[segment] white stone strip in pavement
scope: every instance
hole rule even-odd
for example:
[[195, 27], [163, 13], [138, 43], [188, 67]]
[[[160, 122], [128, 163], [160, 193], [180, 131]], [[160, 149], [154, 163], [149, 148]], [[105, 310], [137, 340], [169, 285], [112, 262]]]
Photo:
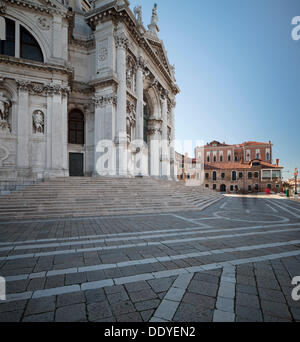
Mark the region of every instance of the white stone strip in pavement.
[[[63, 241], [74, 241], [86, 239], [103, 239], [115, 237], [121, 237], [141, 235], [147, 234], [166, 233], [178, 232], [188, 230], [197, 230], [202, 228], [202, 224], [199, 226], [197, 222], [197, 226], [193, 227], [188, 227], [173, 229], [162, 229], [139, 232], [139, 231], [135, 232], [121, 233], [98, 235], [77, 236], [73, 237], [57, 238], [41, 239], [33, 240], [29, 240], [10, 242], [0, 242], [0, 246], [5, 246], [9, 245], [14, 246], [23, 244], [36, 243], [52, 242]], [[203, 223], [203, 228], [207, 228], [208, 227], [204, 224]]]
[[171, 213], [147, 213], [143, 214], [121, 215], [113, 215], [102, 216], [92, 216], [61, 218], [38, 219], [19, 220], [13, 221], [0, 221], [0, 225], [16, 224], [45, 223], [55, 222], [76, 221], [100, 220], [109, 220], [114, 219], [133, 218], [143, 217], [160, 216], [169, 216], [173, 214]]
[[189, 284], [193, 277], [194, 273], [185, 274], [179, 275], [163, 299], [160, 305], [159, 305], [150, 321], [151, 322], [161, 322], [162, 320], [168, 322], [172, 321], [175, 314], [184, 295]]
[[213, 315], [213, 322], [234, 322], [235, 320], [234, 304], [235, 296], [236, 277], [235, 272], [235, 266], [224, 266], [223, 270], [218, 291], [216, 304], [216, 308]]
[[228, 203], [228, 202], [226, 199], [222, 205], [221, 203], [220, 209], [224, 209], [225, 207]]
[[278, 212], [278, 210], [274, 208], [270, 205], [266, 203], [265, 204], [266, 206], [270, 208], [273, 212]]
[[[175, 214], [171, 215], [177, 218], [188, 222], [191, 223], [195, 224], [195, 219], [192, 219], [186, 218], [180, 215]], [[205, 224], [200, 224], [203, 225], [204, 228], [208, 228], [210, 227]], [[197, 224], [199, 224], [198, 222]]]
[[[286, 208], [288, 207], [285, 207], [282, 203], [281, 205], [277, 203], [273, 202], [272, 203], [269, 199], [268, 202], [282, 210], [287, 212], [291, 215], [297, 218], [300, 218], [300, 215], [299, 215], [288, 209], [289, 208], [291, 209], [290, 207]], [[293, 210], [295, 209], [293, 208], [292, 208]]]
[[[188, 227], [173, 229], [162, 229], [139, 232], [139, 231], [135, 232], [119, 233], [99, 235], [95, 234], [96, 235], [79, 236], [60, 238], [39, 239], [35, 240], [29, 240], [6, 242], [0, 242], [0, 246], [15, 246], [24, 244], [25, 245], [31, 243], [36, 243], [66, 241], [75, 241], [87, 239], [87, 240], [92, 239], [103, 239], [117, 237], [121, 237], [141, 235], [147, 234], [168, 233], [185, 231], [202, 230], [209, 228], [206, 224], [197, 223], [193, 222], [198, 225], [194, 227]], [[297, 223], [287, 224], [281, 224], [283, 223], [275, 224], [270, 224], [268, 225], [252, 226], [237, 228], [232, 228], [236, 230], [243, 229], [249, 229], [253, 228], [257, 229], [271, 227], [277, 227], [297, 225]], [[224, 219], [223, 217], [217, 218], [219, 217], [211, 217], [207, 218], [192, 219], [194, 221], [205, 220], [209, 220]]]
[[293, 240], [291, 241], [270, 243], [266, 244], [255, 245], [213, 250], [208, 251], [183, 254], [168, 256], [136, 260], [127, 261], [113, 264], [103, 264], [91, 266], [85, 266], [81, 267], [46, 271], [35, 273], [25, 274], [13, 276], [9, 276], [5, 277], [7, 282], [30, 279], [47, 277], [59, 275], [63, 275], [77, 273], [90, 272], [111, 269], [117, 268], [121, 268], [145, 264], [151, 264], [161, 262], [165, 262], [177, 260], [182, 260], [186, 259], [212, 255], [217, 254], [222, 254], [234, 252], [256, 250], [279, 247], [287, 246], [291, 246], [295, 245], [300, 244], [300, 240]]
[[275, 202], [279, 205], [280, 205], [286, 206], [285, 207], [290, 209], [295, 210], [298, 212], [300, 212], [300, 207], [296, 208], [296, 207], [292, 205], [288, 205], [291, 204], [283, 200], [280, 204], [278, 203], [280, 202]]
[[69, 246], [84, 245], [101, 243], [114, 242], [118, 242], [126, 240], [130, 241], [133, 240], [143, 240], [155, 238], [160, 238], [176, 236], [193, 235], [204, 232], [205, 233], [209, 231], [203, 229], [208, 229], [207, 225], [206, 227], [200, 227], [191, 229], [187, 228], [183, 232], [177, 233], [179, 232], [174, 232], [162, 234], [142, 235], [141, 236], [125, 237], [114, 238], [102, 239], [87, 240], [71, 242], [56, 243], [40, 244], [25, 245], [17, 246], [12, 246], [4, 247], [0, 248], [0, 251], [15, 251], [20, 250], [35, 249], [52, 248]]
[[158, 279], [185, 274], [192, 274], [199, 272], [237, 265], [279, 259], [296, 256], [300, 255], [300, 250], [286, 252], [256, 257], [232, 260], [228, 261], [198, 266], [155, 272], [126, 277], [102, 280], [103, 281], [89, 282], [79, 285], [65, 286], [63, 287], [46, 289], [13, 294], [8, 294], [5, 301], [3, 303], [33, 298], [49, 297], [55, 295], [78, 292], [93, 289], [98, 289], [109, 286], [120, 285], [153, 279]]
[[[270, 230], [259, 232], [253, 232], [237, 234], [230, 234], [211, 236], [202, 237], [198, 237], [183, 239], [166, 240], [158, 242], [150, 242], [137, 244], [117, 245], [110, 246], [79, 249], [74, 249], [58, 251], [48, 252], [31, 253], [16, 255], [11, 255], [4, 257], [0, 257], [0, 261], [15, 260], [19, 259], [32, 258], [36, 258], [44, 256], [50, 256], [72, 254], [89, 252], [96, 251], [100, 251], [120, 249], [133, 248], [140, 247], [157, 246], [177, 244], [181, 244], [187, 242], [204, 241], [220, 239], [242, 237], [246, 236], [261, 235], [271, 234], [292, 232], [299, 231], [300, 228], [292, 228], [294, 229]], [[227, 229], [227, 231], [238, 230], [249, 230], [249, 228], [237, 228], [232, 229]], [[216, 232], [216, 230], [210, 230], [209, 232]], [[202, 234], [205, 232], [200, 232], [198, 234]], [[221, 229], [220, 231], [225, 231]]]

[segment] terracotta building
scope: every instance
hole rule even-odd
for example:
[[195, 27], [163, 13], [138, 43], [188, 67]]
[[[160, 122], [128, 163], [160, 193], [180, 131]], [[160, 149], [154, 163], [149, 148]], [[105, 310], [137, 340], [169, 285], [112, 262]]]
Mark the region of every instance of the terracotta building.
[[[235, 192], [242, 193], [263, 192], [267, 189], [276, 192], [282, 192], [282, 171], [283, 167], [279, 166], [279, 160], [277, 159], [275, 164], [273, 164], [272, 143], [251, 142], [247, 142], [237, 145], [230, 145], [213, 141], [205, 146], [195, 148], [195, 159], [190, 159], [178, 154], [176, 155], [178, 175], [178, 180], [195, 179], [203, 179], [205, 187], [224, 192]], [[204, 158], [204, 166], [201, 173], [201, 168], [198, 168]], [[177, 162], [181, 160], [181, 165]]]

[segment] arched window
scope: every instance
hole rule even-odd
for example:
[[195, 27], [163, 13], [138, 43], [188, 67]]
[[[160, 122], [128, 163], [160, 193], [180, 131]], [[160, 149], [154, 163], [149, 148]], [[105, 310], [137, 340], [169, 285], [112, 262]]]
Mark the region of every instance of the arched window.
[[[17, 22], [7, 18], [5, 18], [6, 36], [6, 40], [0, 40], [0, 54], [8, 56], [12, 56], [18, 58], [22, 58], [35, 61], [44, 62], [43, 54], [41, 48], [36, 40], [28, 30]], [[20, 28], [20, 33], [18, 41], [16, 41], [16, 28]]]
[[81, 111], [77, 110], [74, 110], [69, 113], [68, 132], [68, 140], [69, 144], [73, 144], [84, 145], [84, 116]]
[[9, 56], [15, 56], [15, 22], [7, 18], [5, 18], [6, 26], [6, 40], [0, 40], [0, 54], [6, 55]]
[[34, 37], [22, 26], [20, 28], [20, 57], [26, 59], [30, 60], [43, 62], [43, 55], [40, 47], [38, 43]]

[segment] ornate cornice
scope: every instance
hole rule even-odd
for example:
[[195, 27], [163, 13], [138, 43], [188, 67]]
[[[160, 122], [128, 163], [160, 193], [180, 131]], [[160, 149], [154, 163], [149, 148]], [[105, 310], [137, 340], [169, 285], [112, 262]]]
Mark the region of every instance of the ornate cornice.
[[38, 3], [25, 0], [19, 1], [21, 0], [1, 0], [4, 2], [18, 6], [27, 8], [31, 10], [33, 10], [49, 14], [59, 14], [66, 18], [70, 15], [68, 10], [62, 5], [58, 6], [51, 1], [49, 0], [44, 0], [47, 4], [46, 6]]
[[19, 90], [27, 91], [31, 94], [38, 95], [55, 95], [53, 94], [65, 95], [69, 94], [70, 90], [70, 88], [66, 86], [53, 84], [44, 84], [36, 83], [28, 81], [20, 80], [16, 80], [17, 86]]
[[108, 87], [113, 87], [116, 89], [119, 83], [117, 79], [113, 76], [109, 78], [99, 79], [89, 82], [89, 86], [91, 86], [96, 89], [102, 89]]
[[23, 68], [34, 69], [50, 72], [54, 71], [55, 72], [63, 73], [64, 74], [68, 74], [71, 78], [73, 74], [73, 69], [69, 67], [62, 66], [51, 64], [46, 64], [44, 63], [27, 60], [17, 58], [9, 56], [5, 56], [1, 55], [0, 58], [0, 64], [10, 64], [15, 66], [19, 66]]
[[91, 86], [88, 84], [80, 82], [73, 82], [71, 87], [71, 91], [73, 92], [85, 94], [89, 94], [94, 93], [94, 89], [95, 90], [93, 86]]
[[95, 42], [94, 38], [86, 40], [83, 40], [75, 39], [72, 37], [70, 42], [72, 46], [73, 45], [78, 46], [86, 48], [94, 48], [95, 46]]
[[93, 99], [95, 107], [103, 107], [107, 105], [116, 105], [117, 103], [117, 98], [115, 94], [111, 94], [109, 95], [98, 97], [96, 97]]

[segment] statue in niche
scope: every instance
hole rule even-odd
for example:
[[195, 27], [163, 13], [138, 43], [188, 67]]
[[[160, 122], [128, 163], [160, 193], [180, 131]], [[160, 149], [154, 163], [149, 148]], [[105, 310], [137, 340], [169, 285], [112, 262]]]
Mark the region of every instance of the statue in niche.
[[9, 130], [7, 131], [11, 132], [11, 127], [9, 121], [9, 111], [11, 106], [11, 102], [8, 98], [4, 96], [2, 92], [0, 92], [0, 128], [3, 130]]
[[42, 111], [38, 110], [33, 113], [33, 127], [34, 133], [39, 133], [43, 134], [44, 132], [44, 115]]

